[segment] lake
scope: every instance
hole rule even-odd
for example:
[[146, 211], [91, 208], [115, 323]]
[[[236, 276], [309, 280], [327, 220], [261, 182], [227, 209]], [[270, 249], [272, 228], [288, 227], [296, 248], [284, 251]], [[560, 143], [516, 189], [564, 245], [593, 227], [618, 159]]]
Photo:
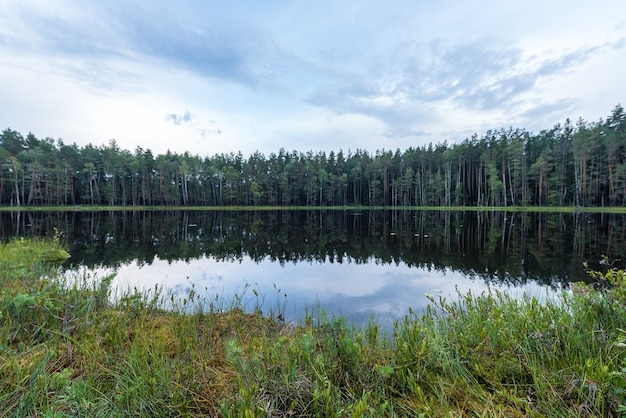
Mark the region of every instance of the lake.
[[342, 315], [358, 326], [373, 318], [385, 329], [411, 309], [418, 312], [428, 304], [427, 294], [455, 299], [457, 292], [481, 292], [489, 287], [503, 289], [515, 295], [530, 294], [541, 299], [552, 296], [573, 282], [588, 280], [582, 263], [587, 261], [595, 267], [604, 254], [612, 260], [623, 258], [626, 248], [626, 216], [619, 214], [366, 210], [343, 210], [137, 211], [86, 212], [0, 212], [0, 239], [17, 236], [51, 236], [57, 231], [69, 247], [72, 259], [62, 268], [71, 274], [103, 276], [110, 273], [117, 273], [113, 286], [119, 289], [152, 289], [156, 286], [181, 297], [186, 297], [191, 289], [207, 301], [228, 306], [236, 300], [249, 310], [258, 306], [266, 312], [283, 312], [286, 320], [301, 320], [304, 314], [323, 310], [330, 315]]

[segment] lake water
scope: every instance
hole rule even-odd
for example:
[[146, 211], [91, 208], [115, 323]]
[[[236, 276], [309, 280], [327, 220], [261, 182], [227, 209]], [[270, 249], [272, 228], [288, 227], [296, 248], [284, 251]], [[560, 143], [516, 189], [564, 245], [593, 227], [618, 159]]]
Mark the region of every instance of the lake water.
[[386, 329], [411, 309], [419, 312], [428, 302], [426, 294], [455, 299], [457, 292], [481, 292], [489, 287], [503, 289], [515, 295], [529, 294], [541, 298], [551, 297], [570, 283], [587, 279], [582, 263], [586, 261], [595, 266], [605, 253], [611, 259], [624, 258], [626, 220], [623, 214], [566, 214], [490, 212], [305, 210], [300, 211], [136, 211], [114, 212], [29, 212], [0, 214], [0, 236], [4, 239], [14, 236], [46, 236], [58, 231], [70, 247], [71, 259], [64, 269], [100, 276], [117, 273], [112, 286], [122, 289], [152, 289], [157, 286], [180, 297], [187, 296], [191, 288], [206, 300], [227, 306], [239, 298], [242, 305], [249, 310], [259, 306], [266, 312], [284, 311], [285, 320], [297, 320], [320, 309], [331, 315], [343, 315], [358, 326], [373, 318]]

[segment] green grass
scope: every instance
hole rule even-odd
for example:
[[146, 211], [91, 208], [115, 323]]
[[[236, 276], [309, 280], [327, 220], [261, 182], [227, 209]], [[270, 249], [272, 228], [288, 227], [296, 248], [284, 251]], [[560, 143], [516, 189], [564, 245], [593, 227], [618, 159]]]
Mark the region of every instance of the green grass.
[[588, 213], [626, 213], [626, 207], [576, 207], [568, 206], [564, 207], [556, 206], [397, 206], [391, 207], [373, 206], [113, 206], [91, 205], [76, 205], [72, 206], [25, 206], [21, 207], [9, 206], [0, 206], [0, 212], [39, 211], [91, 212], [102, 211], [179, 211], [184, 210], [207, 211], [258, 211], [281, 210], [309, 210], [313, 211], [322, 210], [380, 210], [384, 209], [391, 210], [443, 211], [481, 211], [510, 212], [538, 212], [571, 213], [581, 212]]
[[258, 312], [244, 313], [240, 298], [204, 300], [193, 290], [182, 300], [155, 289], [114, 293], [110, 286], [112, 277], [62, 279], [56, 275], [56, 264], [47, 255], [63, 249], [59, 241], [15, 240], [0, 246], [0, 416], [224, 416], [231, 417], [286, 416], [332, 417], [391, 416], [570, 417], [617, 416], [626, 411], [626, 321], [624, 273], [613, 269], [591, 274], [611, 290], [598, 291], [580, 284], [557, 299], [540, 302], [531, 297], [515, 299], [495, 290], [480, 295], [462, 294], [453, 302], [433, 298], [425, 313], [410, 312], [394, 326], [393, 335], [385, 338], [374, 321], [362, 330], [351, 327], [342, 317], [310, 316], [301, 324], [287, 324]]

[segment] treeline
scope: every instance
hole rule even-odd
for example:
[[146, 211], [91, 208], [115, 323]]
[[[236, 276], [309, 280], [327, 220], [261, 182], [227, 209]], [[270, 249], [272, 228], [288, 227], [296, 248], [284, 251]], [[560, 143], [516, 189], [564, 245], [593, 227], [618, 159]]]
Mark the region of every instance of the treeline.
[[23, 206], [104, 205], [135, 206], [345, 206], [349, 205], [390, 206], [618, 206], [626, 204], [626, 115], [622, 106], [617, 105], [606, 120], [587, 122], [581, 119], [574, 125], [569, 119], [537, 134], [520, 129], [489, 130], [481, 137], [475, 135], [457, 144], [449, 145], [445, 142], [401, 151], [380, 150], [372, 154], [363, 150], [330, 152], [288, 152], [283, 149], [266, 157], [258, 151], [246, 158], [240, 152], [203, 157], [186, 152], [155, 155], [150, 150], [139, 147], [133, 152], [121, 149], [114, 140], [103, 146], [66, 144], [60, 139], [40, 139], [31, 133], [25, 136], [8, 128], [0, 134], [0, 205]]

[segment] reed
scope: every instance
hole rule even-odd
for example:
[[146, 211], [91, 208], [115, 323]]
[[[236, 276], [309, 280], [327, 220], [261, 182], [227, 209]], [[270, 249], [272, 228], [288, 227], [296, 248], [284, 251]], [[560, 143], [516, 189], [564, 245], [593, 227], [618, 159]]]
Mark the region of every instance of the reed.
[[589, 272], [601, 286], [574, 285], [557, 298], [542, 301], [530, 296], [515, 298], [494, 289], [480, 294], [459, 294], [451, 301], [433, 297], [425, 312], [410, 312], [394, 325], [392, 335], [385, 336], [373, 320], [364, 328], [354, 328], [343, 319], [317, 312], [296, 325], [282, 321], [283, 301], [278, 288], [275, 308], [267, 315], [266, 297], [249, 288], [258, 301], [250, 306], [244, 294], [206, 299], [193, 287], [183, 299], [156, 288], [145, 291], [110, 289], [111, 277], [59, 277], [55, 262], [45, 255], [63, 250], [59, 241], [14, 240], [0, 247], [0, 416], [222, 416], [243, 417], [266, 416], [418, 416], [559, 417], [618, 416], [626, 411], [626, 309], [624, 303], [624, 273], [608, 265], [605, 272]]

